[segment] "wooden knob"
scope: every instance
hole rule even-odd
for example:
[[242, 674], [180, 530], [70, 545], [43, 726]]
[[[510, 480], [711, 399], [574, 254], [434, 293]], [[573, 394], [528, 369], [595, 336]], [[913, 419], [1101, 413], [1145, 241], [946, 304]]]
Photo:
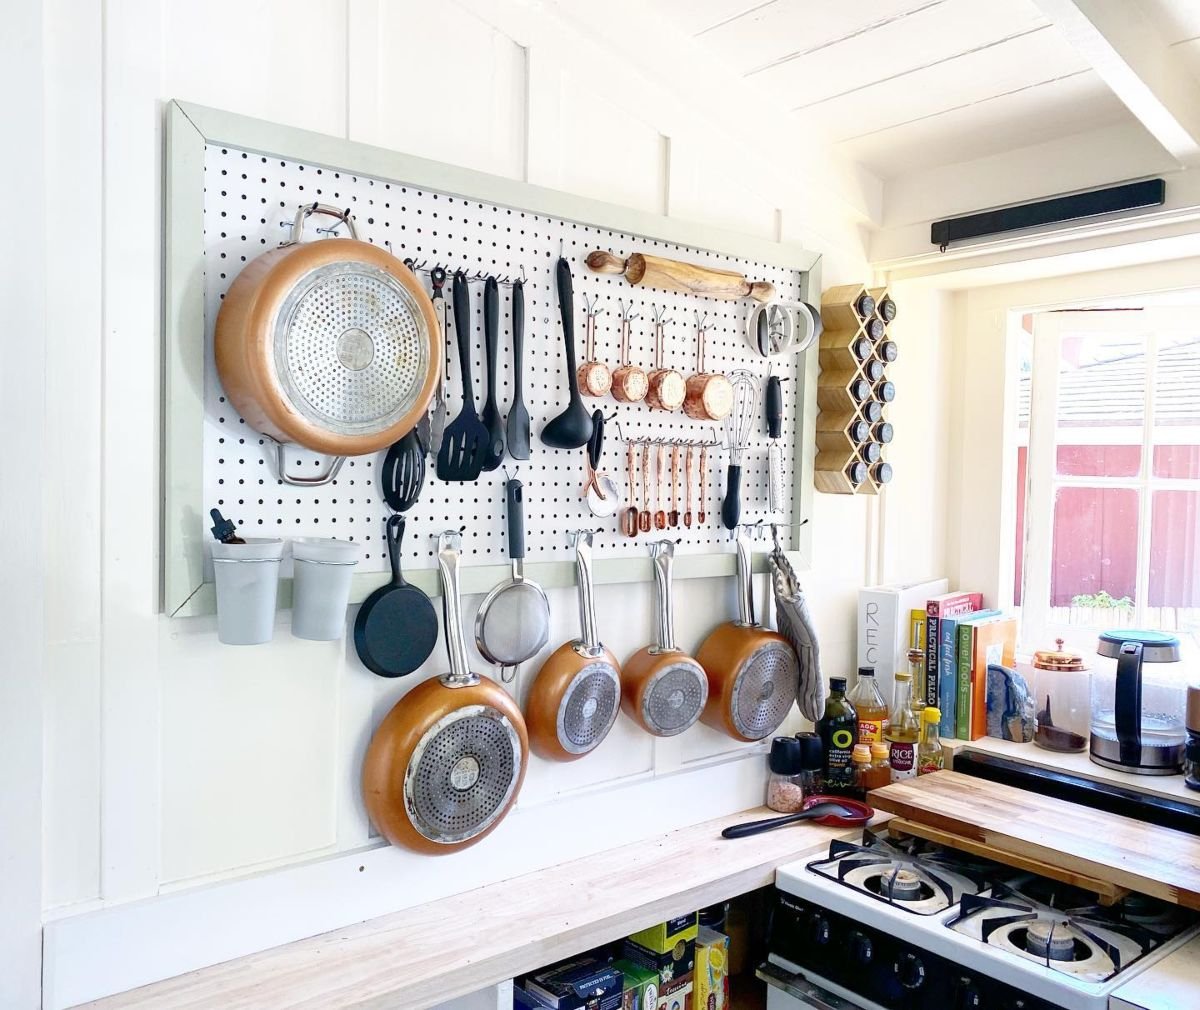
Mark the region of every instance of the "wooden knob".
[[594, 251], [587, 256], [586, 261], [588, 268], [594, 272], [604, 274], [622, 274], [625, 270], [625, 262], [612, 254], [604, 251]]
[[756, 301], [765, 303], [771, 300], [775, 295], [775, 290], [774, 285], [769, 282], [758, 281], [749, 283], [748, 296]]

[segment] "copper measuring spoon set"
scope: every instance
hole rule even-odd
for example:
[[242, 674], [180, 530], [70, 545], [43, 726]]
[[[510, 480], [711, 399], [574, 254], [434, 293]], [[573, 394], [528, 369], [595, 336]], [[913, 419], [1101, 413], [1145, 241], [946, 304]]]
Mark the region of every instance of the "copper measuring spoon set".
[[[632, 537], [655, 530], [703, 525], [707, 517], [704, 507], [705, 468], [707, 464], [707, 449], [719, 443], [666, 438], [635, 438], [626, 440], [626, 466], [629, 491], [628, 506], [621, 512], [621, 530], [625, 536]], [[685, 508], [680, 510], [681, 499]]]

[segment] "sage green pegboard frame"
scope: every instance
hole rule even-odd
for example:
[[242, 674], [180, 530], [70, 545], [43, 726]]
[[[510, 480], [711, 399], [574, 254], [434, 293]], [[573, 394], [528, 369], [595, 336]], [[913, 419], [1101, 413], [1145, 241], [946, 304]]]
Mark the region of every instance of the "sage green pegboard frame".
[[[207, 144], [223, 144], [260, 154], [346, 170], [663, 241], [685, 244], [796, 270], [802, 275], [802, 298], [811, 302], [820, 291], [820, 256], [803, 248], [696, 223], [643, 212], [359, 143], [174, 100], [165, 109], [164, 367], [163, 608], [172, 617], [215, 613], [215, 587], [203, 578], [208, 524], [202, 484], [203, 388], [205, 342], [203, 249], [204, 151]], [[815, 343], [803, 357], [796, 388], [796, 417], [804, 419], [794, 437], [793, 517], [811, 517], [818, 349]], [[732, 576], [735, 564], [732, 550], [679, 556], [674, 573], [678, 579]], [[600, 557], [594, 565], [598, 585], [652, 580], [650, 559]], [[510, 572], [507, 564], [466, 567], [462, 582], [466, 594], [484, 593]], [[527, 573], [546, 587], [574, 584], [573, 562], [528, 563]], [[802, 570], [811, 566], [812, 523], [793, 531], [792, 563]], [[388, 578], [381, 572], [356, 574], [350, 601], [358, 603]], [[435, 570], [411, 572], [410, 580], [432, 596], [440, 591]], [[280, 586], [279, 607], [291, 607], [291, 583], [285, 579]], [[765, 569], [765, 556], [757, 554], [756, 569]]]

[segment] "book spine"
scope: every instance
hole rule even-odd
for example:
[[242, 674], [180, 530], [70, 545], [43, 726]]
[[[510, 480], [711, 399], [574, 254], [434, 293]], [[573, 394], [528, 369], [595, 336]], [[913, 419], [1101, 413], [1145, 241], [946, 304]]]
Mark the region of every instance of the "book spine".
[[971, 674], [974, 639], [974, 627], [969, 624], [962, 624], [957, 628], [958, 638], [955, 717], [956, 717], [955, 738], [963, 740], [969, 740], [971, 705]]
[[[922, 697], [925, 704], [931, 706], [936, 706], [938, 701], [938, 656], [939, 634], [939, 616], [930, 610], [926, 617], [925, 674], [925, 680]], [[913, 691], [920, 689], [916, 684]]]
[[957, 631], [958, 623], [955, 619], [942, 617], [940, 620], [939, 631], [938, 686], [938, 705], [941, 715], [939, 735], [946, 738], [954, 738], [956, 733], [957, 715]]

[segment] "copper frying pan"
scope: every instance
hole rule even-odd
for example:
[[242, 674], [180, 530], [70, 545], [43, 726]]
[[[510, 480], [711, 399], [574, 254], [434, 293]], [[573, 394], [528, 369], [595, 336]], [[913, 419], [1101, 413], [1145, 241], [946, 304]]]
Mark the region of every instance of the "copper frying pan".
[[596, 748], [605, 738], [615, 722], [619, 710], [621, 690], [619, 666], [613, 654], [600, 643], [597, 632], [591, 569], [592, 530], [574, 531], [581, 630], [581, 638], [562, 644], [544, 663], [531, 687], [526, 707], [531, 748], [546, 759], [565, 761], [576, 760]]
[[[281, 478], [290, 483], [321, 484], [331, 480], [339, 462], [318, 477], [298, 477], [285, 473], [282, 445], [292, 443], [335, 458], [381, 451], [407, 434], [425, 413], [438, 383], [441, 358], [437, 322], [431, 300], [412, 273], [386, 250], [358, 239], [348, 212], [313, 203], [299, 208], [289, 242], [250, 261], [235, 279], [221, 305], [215, 328], [215, 361], [224, 392], [246, 423], [276, 443]], [[314, 214], [333, 216], [345, 223], [352, 237], [303, 242], [305, 219]]]
[[655, 644], [641, 649], [628, 660], [622, 670], [622, 709], [648, 732], [658, 736], [673, 736], [691, 727], [700, 716], [708, 695], [708, 681], [700, 664], [677, 647], [674, 640], [671, 578], [675, 545], [673, 541], [664, 539], [649, 545], [654, 565], [657, 607], [657, 640]]
[[706, 724], [742, 741], [757, 741], [774, 733], [788, 715], [796, 698], [799, 670], [796, 654], [789, 643], [779, 633], [763, 628], [755, 619], [749, 534], [740, 526], [736, 542], [739, 618], [720, 625], [710, 633], [698, 651], [697, 659], [707, 674], [708, 699], [701, 717]]
[[381, 723], [370, 742], [364, 761], [362, 781], [365, 805], [372, 822], [391, 843], [429, 854], [446, 854], [473, 844], [495, 829], [517, 798], [528, 763], [528, 734], [519, 708], [498, 683], [469, 671], [462, 627], [458, 569], [461, 552], [461, 534], [452, 530], [439, 537], [438, 560], [442, 578], [444, 622], [450, 673], [424, 681], [401, 698]]

